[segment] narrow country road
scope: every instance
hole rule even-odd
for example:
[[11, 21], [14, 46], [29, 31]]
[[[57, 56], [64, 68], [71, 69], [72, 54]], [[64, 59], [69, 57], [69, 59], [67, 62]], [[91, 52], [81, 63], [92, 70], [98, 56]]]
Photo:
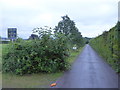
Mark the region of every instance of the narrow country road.
[[71, 68], [72, 69], [66, 72], [65, 73], [57, 82], [57, 86], [54, 87], [57, 88], [118, 88], [118, 76], [115, 72], [101, 57], [92, 49], [90, 45], [86, 45], [82, 52], [78, 57], [77, 59], [73, 64]]

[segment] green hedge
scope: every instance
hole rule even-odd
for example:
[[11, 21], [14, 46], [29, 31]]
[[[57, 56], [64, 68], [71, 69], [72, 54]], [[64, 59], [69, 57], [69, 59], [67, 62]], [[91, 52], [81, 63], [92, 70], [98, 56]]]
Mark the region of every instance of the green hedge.
[[90, 45], [103, 57], [106, 61], [107, 62], [113, 67], [114, 70], [115, 68], [116, 72], [118, 72], [119, 74], [120, 70], [119, 66], [120, 64], [120, 46], [119, 48], [120, 43], [119, 38], [120, 38], [119, 33], [120, 35], [120, 31], [118, 27], [120, 26], [120, 25], [119, 21], [116, 26], [112, 28], [108, 31], [103, 32], [103, 34], [91, 40], [90, 41]]

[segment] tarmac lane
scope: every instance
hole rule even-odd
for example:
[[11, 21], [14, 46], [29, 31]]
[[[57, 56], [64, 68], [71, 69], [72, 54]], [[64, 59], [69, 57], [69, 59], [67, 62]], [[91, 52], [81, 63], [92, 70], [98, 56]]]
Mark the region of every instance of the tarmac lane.
[[87, 44], [84, 48], [83, 50], [76, 60], [73, 64], [70, 70], [64, 73], [64, 75], [57, 81], [57, 85], [53, 88], [118, 88], [118, 76], [114, 70], [96, 53], [97, 52], [93, 50], [90, 45]]

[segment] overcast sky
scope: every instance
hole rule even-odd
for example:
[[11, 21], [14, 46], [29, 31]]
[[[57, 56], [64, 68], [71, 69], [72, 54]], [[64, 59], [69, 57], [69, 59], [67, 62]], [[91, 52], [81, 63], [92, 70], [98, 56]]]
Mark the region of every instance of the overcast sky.
[[[38, 27], [49, 26], [53, 28], [57, 25], [60, 20], [62, 20], [61, 16], [63, 16], [67, 14], [71, 19], [72, 21], [73, 19], [76, 24], [76, 28], [77, 27], [84, 37], [94, 37], [99, 35], [104, 31], [106, 30], [107, 31], [117, 23], [118, 19], [118, 1], [120, 0], [0, 0], [0, 32], [2, 35], [2, 37], [7, 37], [7, 28], [12, 27], [16, 27], [18, 30], [18, 36], [22, 38], [28, 38], [32, 32], [33, 28]], [[2, 34], [1, 32], [2, 30]]]

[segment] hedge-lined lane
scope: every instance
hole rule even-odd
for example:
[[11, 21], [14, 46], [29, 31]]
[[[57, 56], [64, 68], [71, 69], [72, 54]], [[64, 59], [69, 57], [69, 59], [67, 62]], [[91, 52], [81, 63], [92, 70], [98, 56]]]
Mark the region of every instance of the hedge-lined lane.
[[103, 57], [106, 61], [107, 62], [112, 66], [115, 71], [119, 73], [120, 72], [120, 68], [118, 67], [120, 64], [119, 59], [120, 61], [120, 47], [119, 49], [120, 45], [119, 47], [120, 43], [119, 41], [120, 35], [119, 37], [120, 31], [120, 22], [118, 22], [116, 26], [115, 24], [115, 27], [112, 28], [108, 31], [104, 31], [102, 35], [100, 35], [97, 37], [91, 40], [90, 41], [90, 45]]

